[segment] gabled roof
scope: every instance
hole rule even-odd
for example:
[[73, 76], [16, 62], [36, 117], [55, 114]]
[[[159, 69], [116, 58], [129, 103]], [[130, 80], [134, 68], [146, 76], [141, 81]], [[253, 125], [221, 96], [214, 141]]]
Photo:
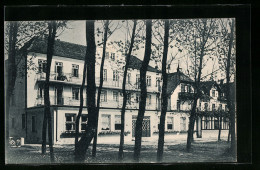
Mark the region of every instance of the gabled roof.
[[[75, 44], [58, 40], [55, 41], [54, 50], [54, 54], [55, 56], [59, 56], [69, 58], [81, 60], [84, 60], [86, 52], [86, 46]], [[32, 45], [29, 49], [28, 51], [31, 52], [33, 52], [45, 54], [47, 53], [47, 39], [41, 39], [39, 38], [35, 40]], [[129, 68], [136, 69], [138, 69], [138, 71], [141, 67], [142, 61], [138, 58], [134, 56], [131, 56], [130, 59]], [[158, 72], [160, 71], [150, 66], [148, 66], [148, 71], [154, 72]]]
[[186, 75], [180, 71], [179, 72], [169, 73], [168, 76], [167, 92], [168, 95], [170, 95], [176, 88], [181, 82], [189, 83], [192, 84], [193, 82], [193, 80], [192, 80]]
[[200, 85], [201, 89], [204, 93], [205, 94], [210, 95], [210, 91], [214, 85], [215, 86], [216, 86], [218, 91], [221, 91], [221, 89], [220, 89], [218, 84], [214, 81], [206, 81], [204, 82], [200, 82]]

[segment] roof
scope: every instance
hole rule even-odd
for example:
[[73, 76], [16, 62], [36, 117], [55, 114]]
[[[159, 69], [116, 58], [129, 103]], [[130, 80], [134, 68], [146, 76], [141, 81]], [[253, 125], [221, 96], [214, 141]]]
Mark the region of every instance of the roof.
[[180, 71], [179, 72], [169, 73], [168, 76], [167, 92], [168, 95], [170, 95], [176, 88], [181, 82], [192, 83], [193, 83], [193, 80], [192, 80], [186, 75]]
[[[59, 56], [69, 58], [81, 60], [84, 60], [85, 55], [86, 51], [86, 46], [75, 44], [58, 40], [56, 40], [54, 46], [54, 54], [55, 56]], [[47, 39], [36, 39], [31, 46], [28, 51], [31, 52], [33, 52], [45, 54], [47, 53]]]
[[[140, 69], [142, 65], [142, 60], [140, 60], [140, 59], [136, 57], [131, 55], [130, 57], [129, 64], [129, 68], [136, 69], [140, 70]], [[148, 66], [147, 70], [151, 72], [160, 72], [159, 70], [155, 69], [155, 68], [148, 65]]]
[[[84, 60], [86, 51], [86, 46], [82, 45], [75, 44], [58, 40], [56, 40], [54, 46], [54, 54], [55, 56], [59, 56], [69, 58], [81, 60]], [[31, 52], [33, 52], [45, 54], [47, 53], [47, 39], [36, 39], [31, 46], [28, 51]], [[136, 69], [140, 69], [142, 64], [142, 61], [138, 58], [135, 56], [131, 56], [130, 59], [129, 68]], [[160, 71], [150, 66], [148, 66], [148, 71], [154, 72], [158, 72]]]
[[218, 84], [214, 81], [203, 81], [205, 82], [200, 82], [201, 89], [205, 94], [210, 95], [210, 91], [214, 85], [215, 86], [216, 86], [218, 91], [222, 91], [221, 90]]

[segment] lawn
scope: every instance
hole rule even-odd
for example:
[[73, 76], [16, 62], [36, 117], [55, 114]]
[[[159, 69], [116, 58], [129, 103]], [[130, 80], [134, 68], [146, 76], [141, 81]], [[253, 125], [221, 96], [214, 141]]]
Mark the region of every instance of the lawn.
[[[164, 157], [163, 162], [167, 163], [190, 162], [235, 162], [236, 158], [233, 157], [226, 153], [226, 151], [229, 145], [225, 140], [221, 142], [194, 142], [192, 145], [192, 149], [190, 153], [185, 150], [186, 145], [184, 143], [172, 145], [165, 144], [164, 151]], [[41, 145], [23, 145], [25, 146], [10, 148], [6, 156], [6, 163], [11, 164], [49, 164], [50, 162], [49, 153], [47, 149], [47, 155], [41, 155]], [[90, 146], [87, 153], [86, 159], [84, 163], [118, 163], [117, 157], [118, 151], [118, 145], [114, 144], [97, 144], [97, 155], [95, 159], [90, 156], [92, 147]], [[54, 145], [55, 159], [55, 163], [73, 163], [74, 154], [73, 156], [74, 145]], [[157, 145], [143, 145], [141, 151], [141, 163], [156, 163], [156, 157]], [[125, 145], [124, 152], [125, 157], [122, 163], [132, 163], [134, 145]]]

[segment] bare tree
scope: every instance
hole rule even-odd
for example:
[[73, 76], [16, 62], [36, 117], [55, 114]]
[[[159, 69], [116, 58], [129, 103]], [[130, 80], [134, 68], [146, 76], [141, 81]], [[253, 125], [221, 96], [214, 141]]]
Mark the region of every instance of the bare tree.
[[103, 85], [103, 72], [105, 59], [106, 51], [107, 40], [108, 36], [108, 32], [109, 28], [108, 29], [109, 24], [109, 20], [106, 20], [104, 26], [104, 32], [103, 45], [103, 49], [101, 62], [100, 71], [100, 78], [99, 82], [100, 82], [98, 89], [97, 104], [97, 108], [96, 112], [97, 110], [96, 123], [96, 130], [93, 143], [92, 154], [93, 157], [96, 157], [96, 149], [97, 141], [98, 125], [99, 111], [100, 105], [100, 101], [101, 93]]
[[129, 65], [130, 58], [132, 51], [135, 37], [135, 33], [137, 22], [136, 20], [132, 21], [134, 22], [132, 34], [131, 39], [129, 50], [129, 51], [126, 57], [126, 61], [124, 73], [123, 80], [122, 88], [123, 98], [123, 104], [121, 112], [121, 125], [120, 142], [118, 157], [120, 161], [121, 160], [123, 159], [124, 139], [124, 134], [125, 116], [125, 112], [127, 100], [126, 83], [127, 73]]
[[[214, 34], [216, 27], [214, 23], [213, 19], [198, 19], [194, 20], [191, 20], [191, 25], [193, 28], [193, 30], [191, 29], [189, 34], [186, 35], [186, 44], [189, 39], [189, 38], [194, 39], [195, 44], [193, 47], [193, 44], [188, 45], [193, 52], [194, 56], [194, 65], [192, 70], [194, 71], [193, 76], [194, 74], [194, 96], [193, 98], [191, 111], [189, 121], [189, 125], [187, 141], [187, 145], [186, 147], [187, 151], [190, 151], [192, 139], [193, 139], [194, 127], [196, 115], [196, 111], [197, 103], [198, 100], [201, 95], [200, 83], [201, 81], [202, 70], [205, 66], [210, 57], [208, 57], [206, 61], [205, 60], [205, 56], [210, 55], [212, 53], [213, 49], [212, 45], [215, 41], [216, 37]], [[199, 42], [197, 42], [197, 39], [199, 39]], [[198, 59], [197, 56], [197, 52], [198, 54]]]
[[162, 102], [161, 113], [159, 129], [158, 150], [157, 148], [157, 161], [162, 161], [163, 155], [164, 140], [165, 124], [165, 120], [167, 109], [168, 102], [167, 87], [168, 75], [166, 71], [166, 65], [168, 52], [168, 48], [169, 30], [169, 20], [165, 20], [164, 23], [165, 21], [164, 42], [164, 47], [162, 63], [162, 76], [163, 80], [162, 91]]
[[95, 36], [94, 32], [95, 30], [94, 25], [95, 21], [91, 20], [90, 21], [86, 21], [86, 38], [87, 46], [86, 50], [85, 63], [87, 67], [87, 101], [88, 117], [88, 121], [86, 131], [82, 136], [80, 140], [75, 144], [75, 156], [74, 160], [77, 162], [83, 162], [85, 159], [86, 152], [95, 134], [96, 126], [96, 97], [95, 72], [95, 63], [96, 59], [95, 57], [96, 51]]
[[146, 20], [146, 33], [145, 48], [145, 52], [144, 57], [140, 70], [140, 81], [141, 95], [139, 105], [138, 115], [137, 117], [135, 133], [135, 139], [134, 156], [134, 160], [138, 162], [139, 162], [141, 149], [142, 128], [142, 124], [144, 116], [146, 104], [147, 91], [146, 80], [146, 74], [150, 59], [151, 53], [151, 48], [152, 32], [152, 21], [150, 20]]

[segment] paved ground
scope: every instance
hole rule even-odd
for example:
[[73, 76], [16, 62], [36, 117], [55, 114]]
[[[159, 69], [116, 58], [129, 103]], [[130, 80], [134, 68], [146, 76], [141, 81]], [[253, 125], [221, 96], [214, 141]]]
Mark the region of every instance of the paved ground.
[[[229, 144], [225, 141], [218, 142], [210, 140], [195, 139], [195, 141], [192, 145], [192, 149], [189, 153], [185, 151], [186, 144], [186, 140], [185, 139], [172, 142], [166, 141], [164, 149], [164, 157], [163, 162], [171, 163], [178, 162], [233, 162], [237, 160], [226, 153], [226, 149], [228, 148]], [[26, 145], [16, 148], [10, 148], [6, 156], [7, 163], [14, 164], [49, 164], [49, 153], [47, 149], [47, 155], [41, 155], [41, 145]], [[89, 147], [85, 163], [117, 163], [118, 144], [98, 144], [97, 151], [97, 157], [93, 159], [90, 155], [92, 147]], [[73, 163], [74, 154], [73, 156], [74, 145], [70, 144], [62, 145], [54, 145], [55, 159], [55, 163]], [[140, 162], [144, 162], [155, 163], [156, 161], [157, 141], [143, 141], [142, 143], [141, 158]], [[125, 156], [124, 163], [131, 163], [133, 155], [134, 141], [130, 141], [125, 144], [124, 152]]]

